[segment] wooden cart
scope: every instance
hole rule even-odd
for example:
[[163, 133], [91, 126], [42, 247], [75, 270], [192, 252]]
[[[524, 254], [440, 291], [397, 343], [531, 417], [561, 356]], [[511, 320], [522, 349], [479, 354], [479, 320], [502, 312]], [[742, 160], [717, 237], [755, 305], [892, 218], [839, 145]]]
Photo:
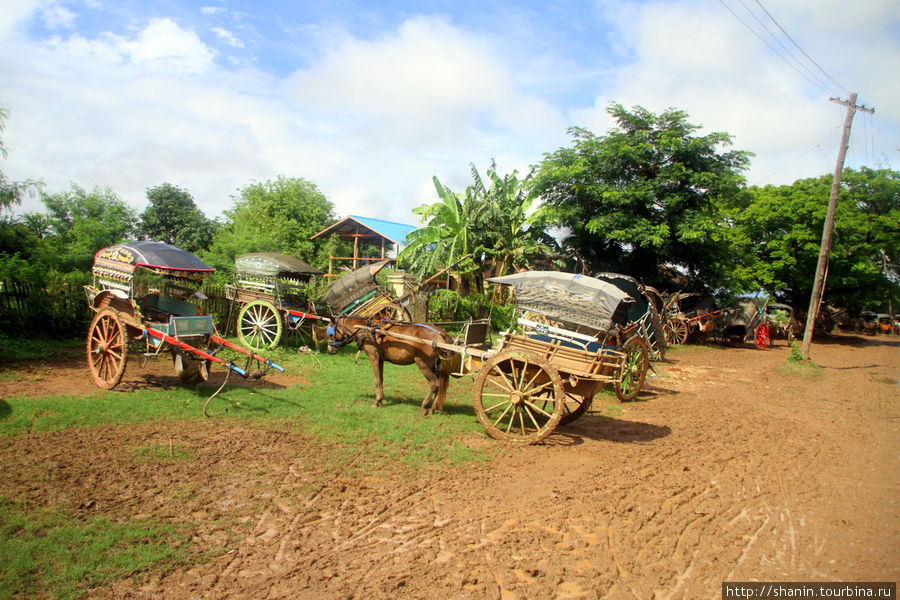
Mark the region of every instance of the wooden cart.
[[[642, 389], [649, 363], [648, 349], [635, 324], [627, 325], [627, 310], [633, 299], [612, 284], [591, 277], [555, 272], [529, 272], [487, 280], [515, 287], [516, 306], [518, 317], [516, 330], [504, 332], [493, 347], [485, 349], [480, 345], [432, 343], [450, 353], [457, 375], [475, 375], [473, 399], [476, 415], [489, 435], [500, 440], [523, 443], [536, 443], [551, 434], [558, 424], [572, 421], [587, 412], [594, 396], [603, 385], [612, 384], [622, 402], [634, 399]], [[392, 333], [389, 324], [369, 328], [372, 332], [420, 342], [417, 338]]]
[[[102, 249], [96, 253], [92, 270], [93, 282], [85, 288], [89, 304], [95, 315], [89, 327], [86, 346], [88, 367], [95, 383], [101, 388], [112, 389], [121, 382], [127, 365], [129, 346], [141, 352], [144, 361], [167, 352], [172, 356], [176, 374], [185, 383], [195, 383], [207, 380], [211, 363], [217, 363], [246, 378], [259, 378], [270, 368], [283, 370], [280, 366], [219, 336], [211, 316], [199, 313], [198, 304], [204, 297], [197, 289], [202, 279], [215, 271], [193, 254], [164, 243], [151, 241], [137, 241], [120, 244]], [[243, 367], [217, 356], [220, 352], [240, 354]]]

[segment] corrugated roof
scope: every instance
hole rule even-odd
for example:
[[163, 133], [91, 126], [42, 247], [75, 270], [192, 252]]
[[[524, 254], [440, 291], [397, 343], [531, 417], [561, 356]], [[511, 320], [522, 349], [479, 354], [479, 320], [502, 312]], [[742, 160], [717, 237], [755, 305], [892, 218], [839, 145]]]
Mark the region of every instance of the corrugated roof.
[[312, 238], [333, 234], [342, 235], [350, 235], [359, 232], [372, 234], [382, 237], [399, 246], [406, 245], [406, 236], [418, 227], [374, 218], [351, 215], [310, 237]]

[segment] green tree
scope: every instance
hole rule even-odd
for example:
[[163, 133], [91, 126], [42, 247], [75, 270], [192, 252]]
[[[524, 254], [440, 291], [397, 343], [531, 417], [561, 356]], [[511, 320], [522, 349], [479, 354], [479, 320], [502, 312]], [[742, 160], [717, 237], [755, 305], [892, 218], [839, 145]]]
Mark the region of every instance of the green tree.
[[214, 235], [209, 252], [201, 254], [210, 265], [222, 270], [225, 275], [232, 273], [235, 256], [249, 252], [280, 252], [293, 255], [320, 269], [327, 268], [328, 258], [324, 246], [316, 244], [309, 238], [334, 222], [333, 205], [319, 190], [316, 185], [302, 178], [291, 178], [280, 176], [276, 180], [248, 185], [242, 188], [231, 209], [224, 212], [227, 220]]
[[[762, 289], [783, 301], [805, 310], [808, 306], [819, 253], [823, 227], [832, 181], [831, 174], [819, 177], [800, 180], [788, 186], [753, 187], [728, 207], [732, 225], [728, 230], [730, 241], [743, 257], [734, 267], [735, 281], [745, 289]], [[826, 303], [856, 310], [876, 307], [898, 293], [897, 284], [892, 282], [886, 266], [900, 254], [900, 172], [863, 168], [859, 171], [848, 169], [844, 171], [836, 209], [834, 234], [830, 256], [825, 293]]]
[[134, 209], [130, 207], [110, 188], [95, 188], [90, 192], [73, 183], [70, 190], [45, 196], [41, 198], [47, 210], [45, 225], [50, 233], [45, 239], [49, 251], [54, 252], [56, 269], [61, 273], [76, 272], [82, 274], [89, 273], [95, 253], [101, 248], [133, 238], [137, 231], [137, 218]]
[[[38, 193], [42, 187], [42, 183], [29, 180], [18, 182], [10, 181], [2, 171], [0, 171], [0, 213], [5, 209], [9, 209], [13, 204], [20, 204], [25, 195]], [[5, 107], [0, 106], [0, 135], [5, 129], [5, 123], [9, 113]], [[5, 158], [9, 155], [1, 135], [0, 137], [0, 157]]]
[[165, 183], [147, 190], [148, 206], [141, 215], [139, 232], [142, 238], [166, 242], [190, 252], [209, 248], [212, 240], [214, 222], [208, 219], [199, 209], [188, 191], [168, 183]]
[[474, 182], [475, 196], [482, 199], [481, 208], [478, 212], [476, 238], [478, 247], [492, 263], [492, 271], [495, 276], [501, 276], [533, 265], [537, 261], [555, 253], [557, 249], [555, 240], [547, 234], [541, 225], [535, 222], [530, 214], [533, 198], [528, 195], [523, 181], [519, 180], [517, 170], [502, 177], [497, 172], [494, 161], [487, 171], [489, 186], [485, 187], [482, 179], [473, 164], [472, 171]]
[[715, 288], [726, 278], [727, 250], [719, 231], [723, 219], [716, 200], [737, 194], [744, 182], [742, 171], [748, 168], [750, 153], [723, 150], [731, 144], [730, 134], [717, 132], [697, 136], [699, 126], [689, 123], [687, 113], [670, 108], [658, 116], [637, 105], [631, 112], [615, 102], [607, 109], [618, 125], [602, 137], [582, 128], [569, 129], [575, 144], [546, 155], [532, 178], [531, 193], [543, 201], [539, 219], [568, 233], [567, 246], [578, 251], [592, 270], [616, 270], [652, 283], [662, 283], [661, 268], [674, 265], [694, 280]]
[[[435, 175], [432, 179], [440, 201], [414, 208], [412, 212], [419, 215], [423, 225], [411, 232], [407, 237], [407, 245], [398, 256], [398, 261], [411, 271], [421, 276], [430, 275], [462, 259], [468, 255], [474, 255], [477, 249], [475, 245], [476, 213], [479, 209], [479, 200], [476, 196], [472, 187], [468, 187], [462, 196], [445, 187]], [[473, 260], [469, 260], [458, 266], [456, 271], [462, 273], [465, 287], [476, 284], [477, 268]]]

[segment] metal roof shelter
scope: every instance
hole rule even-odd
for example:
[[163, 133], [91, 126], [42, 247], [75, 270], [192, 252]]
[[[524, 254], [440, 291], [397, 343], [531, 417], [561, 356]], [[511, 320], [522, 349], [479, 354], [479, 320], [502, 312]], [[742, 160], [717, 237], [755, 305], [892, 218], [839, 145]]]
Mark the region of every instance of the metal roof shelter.
[[[329, 277], [334, 275], [334, 261], [351, 261], [352, 269], [358, 269], [366, 263], [385, 260], [395, 262], [397, 258], [387, 258], [386, 253], [386, 244], [393, 244], [398, 248], [406, 244], [406, 236], [418, 227], [410, 225], [354, 215], [350, 215], [314, 235], [310, 239], [337, 235], [342, 240], [353, 243], [353, 256], [349, 257], [329, 256]], [[366, 243], [380, 246], [380, 257], [365, 257], [360, 255], [360, 245]]]

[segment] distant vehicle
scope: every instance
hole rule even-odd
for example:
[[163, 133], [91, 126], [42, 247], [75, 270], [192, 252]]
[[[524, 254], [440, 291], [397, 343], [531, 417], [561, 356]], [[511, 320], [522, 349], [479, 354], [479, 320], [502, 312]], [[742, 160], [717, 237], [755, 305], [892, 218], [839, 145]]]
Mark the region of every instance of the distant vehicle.
[[871, 311], [862, 311], [859, 316], [857, 323], [857, 332], [869, 335], [875, 335], [878, 330], [878, 315]]
[[888, 335], [892, 332], [895, 324], [893, 319], [890, 314], [883, 313], [878, 315], [878, 325], [877, 329], [879, 333], [882, 333]]

